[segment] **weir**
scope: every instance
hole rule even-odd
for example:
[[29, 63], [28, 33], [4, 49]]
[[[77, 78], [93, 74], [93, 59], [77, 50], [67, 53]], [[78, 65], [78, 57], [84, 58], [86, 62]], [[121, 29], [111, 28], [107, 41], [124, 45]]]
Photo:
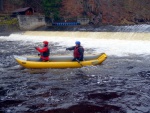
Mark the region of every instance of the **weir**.
[[[150, 48], [150, 26], [148, 25], [140, 25], [135, 26], [129, 26], [127, 27], [125, 26], [123, 31], [119, 31], [124, 27], [115, 27], [119, 32], [95, 32], [67, 31], [29, 31], [17, 33], [14, 33], [7, 37], [0, 37], [0, 39], [14, 41], [21, 41], [22, 43], [22, 45], [27, 45], [31, 42], [32, 46], [37, 46], [37, 43], [41, 44], [42, 41], [46, 40], [50, 42], [50, 46], [56, 45], [55, 44], [60, 46], [59, 50], [57, 50], [58, 52], [62, 51], [64, 52], [66, 47], [70, 47], [73, 46], [75, 41], [81, 41], [82, 46], [83, 46], [88, 50], [92, 51], [92, 53], [101, 53], [105, 52], [108, 56], [112, 55], [119, 56], [129, 56], [132, 54], [143, 56], [143, 54], [145, 58], [145, 55], [150, 55], [150, 51], [146, 48]], [[135, 29], [137, 29], [141, 28], [139, 32], [136, 32], [136, 30], [134, 30], [134, 32], [125, 32], [125, 31], [130, 29], [131, 27]]]
[[150, 33], [145, 33], [129, 32], [66, 32], [62, 31], [64, 32], [56, 31], [27, 31], [23, 33], [23, 35], [34, 36], [40, 36], [53, 37], [57, 38], [56, 37], [73, 38], [89, 38], [94, 39], [92, 38], [97, 39], [112, 39], [127, 40], [143, 40], [143, 41], [145, 40], [150, 41]]

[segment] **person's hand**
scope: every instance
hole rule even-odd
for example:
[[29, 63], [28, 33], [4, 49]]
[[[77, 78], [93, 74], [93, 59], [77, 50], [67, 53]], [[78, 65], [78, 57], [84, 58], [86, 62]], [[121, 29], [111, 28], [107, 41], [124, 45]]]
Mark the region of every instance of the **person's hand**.
[[76, 60], [79, 64], [80, 61], [77, 59]]

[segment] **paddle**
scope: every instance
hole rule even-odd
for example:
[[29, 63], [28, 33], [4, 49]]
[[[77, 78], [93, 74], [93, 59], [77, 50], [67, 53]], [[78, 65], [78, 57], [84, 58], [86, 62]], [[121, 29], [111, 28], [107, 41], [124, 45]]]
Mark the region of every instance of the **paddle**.
[[[83, 67], [83, 66], [78, 59], [74, 59], [80, 64], [81, 67]], [[67, 47], [66, 50], [69, 50]]]
[[80, 65], [82, 68], [83, 66], [77, 58], [76, 60]]

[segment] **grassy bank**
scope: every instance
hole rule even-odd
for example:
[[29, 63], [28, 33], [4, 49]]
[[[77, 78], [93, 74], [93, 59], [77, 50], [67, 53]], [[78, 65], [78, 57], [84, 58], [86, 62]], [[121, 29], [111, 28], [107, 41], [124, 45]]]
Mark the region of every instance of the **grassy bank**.
[[0, 31], [3, 32], [13, 32], [21, 30], [19, 28], [18, 19], [17, 18], [13, 18], [9, 16], [6, 16], [0, 15]]

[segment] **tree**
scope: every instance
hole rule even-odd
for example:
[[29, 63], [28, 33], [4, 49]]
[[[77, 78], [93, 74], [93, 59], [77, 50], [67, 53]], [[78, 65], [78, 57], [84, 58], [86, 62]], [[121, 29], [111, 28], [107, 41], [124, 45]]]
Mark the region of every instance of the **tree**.
[[9, 0], [9, 2], [15, 5], [20, 6], [24, 4], [24, 0]]
[[42, 3], [44, 10], [45, 16], [48, 17], [52, 17], [52, 15], [54, 19], [57, 20], [60, 18], [59, 11], [60, 6], [61, 8], [61, 1], [63, 0], [43, 0]]

